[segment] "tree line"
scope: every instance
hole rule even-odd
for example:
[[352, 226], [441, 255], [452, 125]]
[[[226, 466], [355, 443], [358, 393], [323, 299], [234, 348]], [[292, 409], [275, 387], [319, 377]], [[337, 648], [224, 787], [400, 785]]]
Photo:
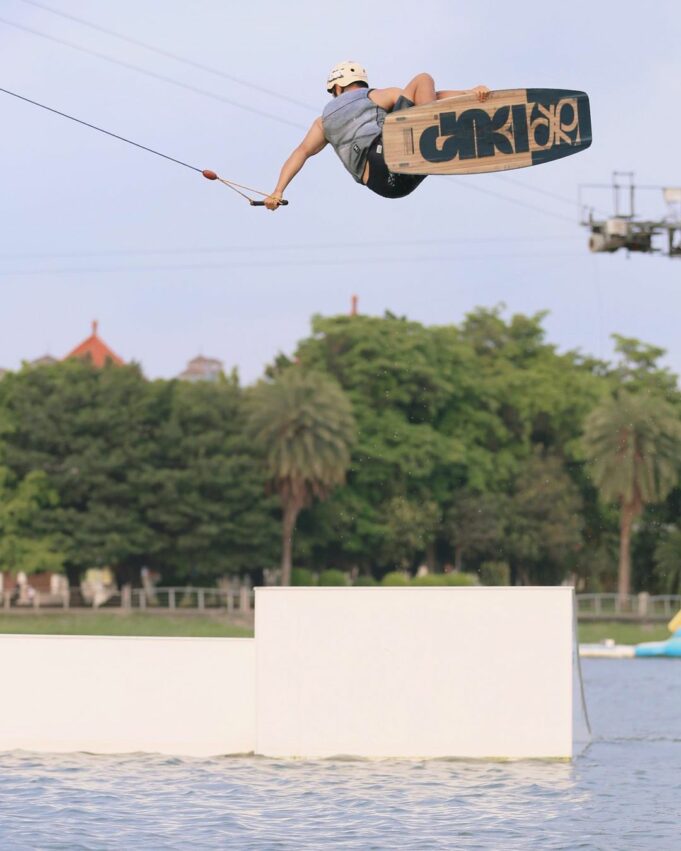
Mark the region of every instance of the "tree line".
[[248, 573], [257, 584], [264, 570], [279, 564], [283, 583], [290, 581], [293, 567], [342, 570], [366, 578], [427, 565], [432, 572], [466, 570], [490, 582], [554, 584], [573, 576], [584, 590], [681, 591], [681, 530], [680, 517], [681, 399], [675, 375], [661, 365], [663, 350], [629, 338], [616, 337], [616, 361], [610, 364], [575, 351], [561, 353], [545, 338], [544, 314], [504, 316], [502, 310], [477, 309], [459, 325], [427, 326], [395, 315], [313, 317], [311, 332], [291, 357], [280, 355], [257, 384], [243, 388], [234, 372], [215, 382], [147, 381], [137, 366], [95, 368], [78, 360], [8, 373], [0, 381], [0, 571], [66, 570], [73, 582], [88, 566], [114, 566], [120, 581], [135, 581], [143, 565], [161, 572], [164, 583], [212, 584], [219, 576]]

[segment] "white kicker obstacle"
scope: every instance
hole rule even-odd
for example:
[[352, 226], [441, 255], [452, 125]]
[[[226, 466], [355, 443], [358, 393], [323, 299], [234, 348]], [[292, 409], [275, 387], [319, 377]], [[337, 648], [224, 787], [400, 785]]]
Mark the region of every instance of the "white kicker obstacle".
[[255, 639], [53, 637], [0, 635], [0, 662], [3, 678], [0, 712], [0, 750], [119, 752], [143, 751], [196, 756], [242, 753], [291, 758], [357, 757], [568, 758], [572, 756], [573, 592], [568, 588], [266, 588], [257, 590]]

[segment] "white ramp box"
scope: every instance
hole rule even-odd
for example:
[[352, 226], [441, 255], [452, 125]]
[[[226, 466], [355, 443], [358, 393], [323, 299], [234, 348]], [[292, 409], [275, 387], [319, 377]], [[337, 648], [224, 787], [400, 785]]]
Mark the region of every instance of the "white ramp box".
[[104, 637], [0, 635], [0, 664], [2, 672], [2, 696], [0, 700], [0, 751], [16, 749], [58, 752], [83, 751], [98, 753], [156, 752], [175, 755], [200, 756], [253, 752], [255, 740], [255, 648], [253, 639]]
[[322, 758], [342, 755], [375, 758], [570, 758], [572, 753], [573, 593], [572, 588], [368, 588], [265, 588], [256, 590], [256, 753], [272, 757]]

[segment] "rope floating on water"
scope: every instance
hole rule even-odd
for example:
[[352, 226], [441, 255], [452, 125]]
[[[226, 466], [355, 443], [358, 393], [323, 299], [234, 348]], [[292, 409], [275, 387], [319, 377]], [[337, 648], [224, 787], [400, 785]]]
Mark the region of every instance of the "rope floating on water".
[[[199, 173], [208, 179], [219, 181], [249, 202], [250, 206], [264, 206], [264, 201], [255, 200], [240, 190], [244, 190], [261, 196], [265, 198], [269, 197], [269, 193], [250, 188], [221, 177], [214, 171], [207, 169], [201, 169], [185, 162], [98, 126], [12, 91], [0, 87], [1, 92], [62, 117], [104, 134]], [[287, 205], [288, 201], [282, 199], [278, 202], [283, 206]]]

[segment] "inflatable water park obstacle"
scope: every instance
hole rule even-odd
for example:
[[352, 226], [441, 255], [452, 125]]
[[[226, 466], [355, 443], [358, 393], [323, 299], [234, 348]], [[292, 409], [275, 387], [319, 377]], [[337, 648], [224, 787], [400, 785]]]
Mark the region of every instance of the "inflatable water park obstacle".
[[573, 752], [574, 596], [572, 588], [455, 587], [387, 588], [276, 588], [256, 589], [255, 638], [174, 638], [1, 635], [0, 642], [4, 697], [0, 703], [0, 750], [108, 753], [151, 752], [195, 756], [253, 753], [276, 758], [328, 758], [342, 756], [365, 758], [570, 758]]
[[663, 641], [640, 643], [636, 645], [619, 645], [610, 639], [598, 644], [581, 644], [579, 650], [581, 656], [587, 658], [635, 658], [656, 657], [681, 658], [681, 609], [668, 624], [668, 628], [671, 633], [671, 637]]

